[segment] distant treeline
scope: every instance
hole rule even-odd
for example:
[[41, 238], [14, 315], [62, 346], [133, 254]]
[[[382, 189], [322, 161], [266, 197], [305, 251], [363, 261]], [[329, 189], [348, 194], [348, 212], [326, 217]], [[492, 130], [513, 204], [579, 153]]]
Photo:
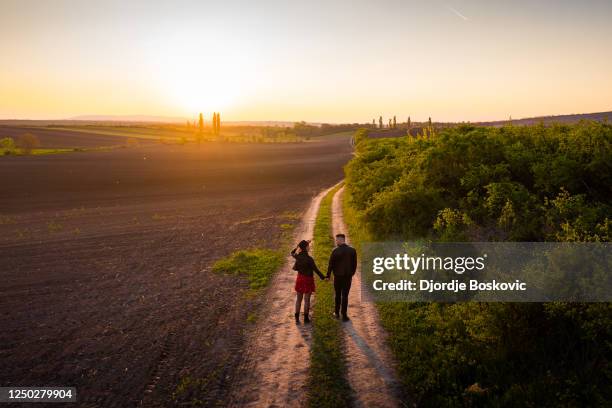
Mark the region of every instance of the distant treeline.
[[303, 122], [296, 122], [292, 128], [296, 135], [302, 137], [312, 137], [323, 136], [343, 132], [354, 131], [367, 125], [358, 123], [346, 124], [328, 124], [324, 123], [320, 125], [313, 125], [302, 121]]
[[510, 118], [505, 121], [488, 121], [474, 123], [475, 125], [484, 126], [502, 126], [507, 125], [510, 123], [514, 125], [533, 125], [542, 123], [546, 125], [559, 124], [575, 124], [583, 120], [586, 120], [612, 123], [612, 111], [608, 111], [606, 112], [580, 114], [557, 115], [549, 116], [544, 116], [527, 118], [515, 119]]
[[[612, 205], [612, 124], [583, 121], [577, 125], [480, 127], [466, 125], [437, 131], [427, 137], [368, 138], [365, 128], [356, 135], [356, 155], [346, 167], [347, 204], [353, 213], [352, 221], [364, 240], [428, 239], [442, 241], [610, 241]], [[473, 303], [450, 304], [426, 303], [387, 303], [379, 305], [382, 320], [390, 335], [390, 344], [399, 362], [399, 371], [407, 393], [415, 398], [418, 406], [604, 406], [612, 400], [612, 370], [609, 362], [612, 351], [612, 306], [607, 303]]]

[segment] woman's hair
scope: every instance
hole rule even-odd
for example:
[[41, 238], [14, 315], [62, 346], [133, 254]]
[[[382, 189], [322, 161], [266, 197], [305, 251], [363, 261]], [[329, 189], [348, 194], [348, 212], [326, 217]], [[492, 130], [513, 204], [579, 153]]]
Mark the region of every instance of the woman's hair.
[[303, 240], [298, 243], [298, 247], [303, 251], [306, 251], [309, 245], [309, 242], [305, 240]]

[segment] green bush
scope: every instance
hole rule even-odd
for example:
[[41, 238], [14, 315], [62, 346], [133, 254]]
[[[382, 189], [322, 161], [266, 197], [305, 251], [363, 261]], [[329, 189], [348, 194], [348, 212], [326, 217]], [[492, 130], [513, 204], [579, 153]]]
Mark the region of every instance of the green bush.
[[2, 151], [4, 155], [9, 155], [14, 153], [16, 147], [13, 139], [9, 137], [5, 137], [5, 138], [0, 139], [0, 148]]
[[369, 130], [367, 129], [359, 129], [355, 132], [354, 141], [356, 145], [362, 142], [367, 139], [369, 134]]
[[[605, 123], [583, 122], [576, 125], [487, 128], [466, 126], [443, 130], [431, 138], [368, 139], [356, 145], [357, 155], [346, 167], [346, 211], [353, 239], [376, 240], [425, 238], [440, 241], [609, 241], [612, 204], [612, 126]], [[406, 391], [421, 406], [602, 406], [612, 399], [612, 372], [609, 361], [612, 350], [612, 308], [610, 304], [550, 303], [515, 304], [511, 303], [384, 303], [378, 305], [382, 323], [390, 334], [389, 343], [399, 363], [398, 370]]]
[[[612, 206], [612, 150], [612, 126], [604, 123], [584, 122], [577, 125], [545, 127], [541, 126], [489, 128], [465, 126], [441, 131], [438, 136], [427, 139], [398, 138], [394, 139], [366, 139], [357, 145], [357, 156], [346, 166], [347, 184], [354, 207], [362, 212], [364, 223], [379, 237], [421, 237], [480, 240], [545, 241], [574, 240], [591, 241], [595, 240], [608, 241], [610, 237], [608, 227]], [[440, 222], [450, 213], [461, 214], [460, 218], [472, 220], [468, 223]]]

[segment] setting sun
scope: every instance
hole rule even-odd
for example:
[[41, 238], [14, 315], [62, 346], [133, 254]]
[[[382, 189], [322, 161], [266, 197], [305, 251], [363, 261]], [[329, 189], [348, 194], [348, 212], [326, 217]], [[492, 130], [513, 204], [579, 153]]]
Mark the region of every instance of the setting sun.
[[190, 42], [183, 45], [179, 45], [168, 43], [157, 48], [156, 61], [151, 66], [153, 83], [159, 88], [159, 92], [171, 99], [170, 104], [178, 107], [185, 114], [191, 114], [202, 111], [207, 112], [226, 109], [242, 96], [245, 79], [245, 63], [232, 53], [226, 52], [213, 43], [195, 44]]

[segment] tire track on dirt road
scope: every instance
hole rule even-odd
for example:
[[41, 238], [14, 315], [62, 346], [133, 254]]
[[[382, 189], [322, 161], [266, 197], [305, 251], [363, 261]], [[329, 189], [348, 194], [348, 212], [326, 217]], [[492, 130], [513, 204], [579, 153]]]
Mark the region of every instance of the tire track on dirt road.
[[[343, 323], [346, 348], [347, 375], [349, 383], [354, 393], [354, 407], [375, 407], [379, 408], [409, 406], [402, 402], [399, 393], [399, 383], [397, 379], [394, 360], [391, 353], [386, 344], [387, 335], [380, 325], [375, 303], [367, 298], [368, 293], [361, 290], [361, 269], [358, 264], [358, 269], [353, 278], [349, 299], [349, 306], [348, 313], [351, 321]], [[342, 195], [345, 187], [341, 187], [334, 196], [332, 203], [332, 223], [334, 235], [338, 233], [344, 233], [347, 237], [347, 242], [351, 241], [343, 218], [342, 207]]]
[[[311, 326], [303, 324], [296, 325], [293, 321], [293, 314], [295, 299], [293, 288], [295, 280], [295, 271], [292, 270], [293, 258], [288, 256], [284, 266], [275, 276], [270, 286], [264, 295], [265, 301], [258, 316], [256, 327], [248, 337], [243, 359], [236, 375], [229, 401], [229, 407], [304, 407], [307, 401], [306, 396], [312, 334]], [[295, 239], [311, 239], [320, 203], [322, 199], [333, 187], [318, 194], [312, 201], [295, 234]]]

